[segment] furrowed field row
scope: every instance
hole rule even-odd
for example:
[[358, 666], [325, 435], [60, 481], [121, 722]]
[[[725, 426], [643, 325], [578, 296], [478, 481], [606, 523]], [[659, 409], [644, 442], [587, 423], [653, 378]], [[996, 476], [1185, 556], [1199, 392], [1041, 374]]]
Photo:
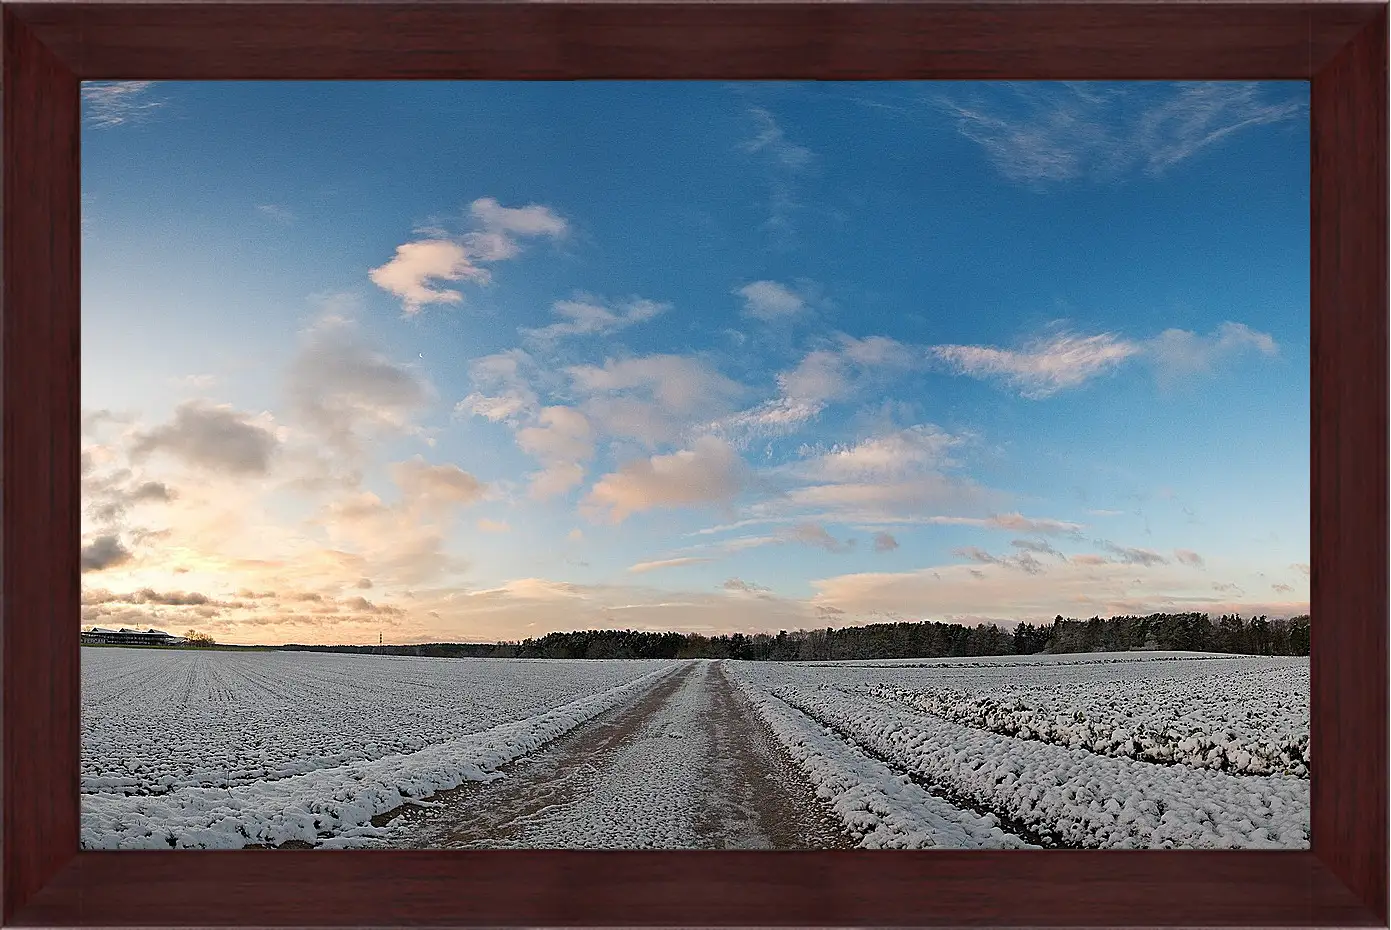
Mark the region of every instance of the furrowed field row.
[[665, 664], [658, 661], [605, 660], [571, 661], [406, 658], [295, 653], [247, 653], [106, 649], [83, 649], [82, 789], [85, 794], [153, 795], [188, 787], [227, 787], [294, 776], [357, 761], [411, 752], [531, 715], [630, 681]]
[[1307, 778], [1309, 752], [1308, 665], [1194, 679], [1158, 678], [1109, 682], [1079, 683], [1066, 691], [1033, 685], [976, 687], [940, 686], [927, 690], [885, 684], [868, 687], [871, 694], [905, 704], [962, 725], [1107, 755], [1253, 775], [1280, 774]]
[[86, 849], [193, 848], [237, 849], [253, 843], [275, 845], [291, 840], [308, 841], [322, 848], [357, 845], [382, 832], [369, 824], [372, 817], [468, 781], [488, 781], [502, 777], [497, 769], [611, 708], [634, 699], [680, 666], [675, 663], [661, 663], [658, 668], [626, 683], [520, 720], [429, 746], [414, 752], [355, 762], [285, 778], [223, 788], [185, 787], [160, 796], [83, 795], [82, 802], [81, 845]]
[[864, 693], [849, 695], [834, 687], [771, 687], [771, 693], [824, 724], [842, 730], [894, 764], [919, 775], [977, 806], [1028, 826], [1035, 834], [1063, 845], [1087, 848], [1302, 848], [1308, 846], [1308, 782], [1296, 778], [1245, 776], [1104, 757], [1085, 751], [1005, 737], [958, 725]]

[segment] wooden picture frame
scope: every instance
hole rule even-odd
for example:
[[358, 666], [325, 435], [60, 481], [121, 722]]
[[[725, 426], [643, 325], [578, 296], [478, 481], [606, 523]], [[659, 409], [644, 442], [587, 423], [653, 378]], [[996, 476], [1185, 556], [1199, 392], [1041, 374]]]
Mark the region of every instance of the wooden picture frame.
[[[1044, 2], [461, 3], [13, 2], [3, 8], [3, 594], [3, 921], [14, 926], [794, 925], [883, 926], [1387, 926], [1387, 764], [1387, 5], [1374, 3]], [[1286, 852], [695, 852], [79, 852], [79, 82], [85, 79], [235, 79], [825, 78], [830, 79], [1306, 79], [1312, 81], [1312, 849]]]

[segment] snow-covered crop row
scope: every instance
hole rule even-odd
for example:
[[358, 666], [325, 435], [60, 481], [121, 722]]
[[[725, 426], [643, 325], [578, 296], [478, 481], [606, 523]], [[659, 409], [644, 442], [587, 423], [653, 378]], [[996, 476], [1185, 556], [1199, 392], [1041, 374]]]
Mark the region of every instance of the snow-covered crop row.
[[358, 845], [383, 831], [368, 824], [374, 816], [469, 781], [485, 781], [505, 777], [496, 770], [609, 709], [636, 697], [680, 666], [676, 663], [649, 663], [660, 666], [629, 682], [517, 721], [442, 742], [411, 753], [361, 760], [305, 774], [225, 788], [185, 787], [157, 796], [85, 795], [82, 800], [81, 844], [85, 848], [241, 848], [252, 843], [277, 845], [288, 840], [308, 841], [322, 848]]
[[977, 808], [994, 811], [1047, 844], [1088, 848], [1307, 848], [1309, 817], [1308, 781], [1285, 776], [1235, 776], [1213, 771], [1119, 759], [1031, 740], [1020, 740], [956, 724], [861, 691], [849, 693], [828, 685], [800, 687], [760, 680], [759, 670], [745, 667], [738, 672], [848, 739]]
[[898, 772], [841, 739], [800, 712], [736, 675], [731, 678], [740, 686], [811, 781], [819, 797], [825, 798], [861, 848], [1028, 848], [1032, 845], [1000, 828], [997, 817], [964, 810], [927, 792], [909, 776]]
[[889, 683], [869, 686], [870, 693], [899, 701], [954, 722], [1007, 735], [1147, 761], [1194, 766], [1242, 774], [1308, 776], [1309, 732], [1309, 684], [1307, 660], [1298, 659], [1281, 664], [1197, 677], [1134, 677], [1110, 681], [1079, 682], [1066, 689], [1039, 684], [962, 686], [941, 686], [926, 690]]
[[192, 786], [223, 788], [272, 780], [414, 751], [533, 715], [633, 680], [668, 663], [636, 660], [537, 660], [451, 659], [305, 653], [83, 648], [82, 653], [82, 791], [86, 794], [156, 795]]

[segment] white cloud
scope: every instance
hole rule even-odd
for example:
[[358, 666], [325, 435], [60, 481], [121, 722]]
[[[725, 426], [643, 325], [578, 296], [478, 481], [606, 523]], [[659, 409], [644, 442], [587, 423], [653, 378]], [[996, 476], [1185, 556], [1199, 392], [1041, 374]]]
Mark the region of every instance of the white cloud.
[[729, 502], [741, 491], [747, 478], [747, 467], [731, 446], [718, 438], [708, 436], [697, 439], [691, 448], [667, 455], [656, 455], [631, 462], [598, 480], [585, 500], [585, 509], [595, 516], [606, 516], [611, 522], [619, 523], [632, 514], [658, 508], [667, 508]]
[[475, 223], [482, 228], [453, 237], [442, 229], [430, 228], [425, 238], [399, 245], [392, 260], [368, 272], [370, 279], [381, 288], [401, 299], [404, 315], [413, 317], [427, 305], [439, 303], [458, 304], [464, 299], [458, 290], [430, 286], [433, 281], [471, 281], [484, 285], [491, 280], [490, 272], [478, 264], [515, 258], [522, 249], [518, 237], [562, 237], [568, 229], [566, 221], [546, 207], [534, 204], [518, 208], [503, 207], [493, 198], [481, 198], [471, 204], [470, 213]]
[[922, 424], [886, 435], [869, 438], [853, 444], [832, 446], [829, 451], [815, 456], [796, 471], [811, 480], [834, 481], [850, 481], [870, 477], [893, 477], [920, 470], [948, 467], [959, 464], [949, 456], [949, 451], [964, 441], [932, 424]]
[[425, 306], [434, 303], [461, 303], [464, 297], [456, 290], [430, 287], [431, 280], [449, 281], [470, 280], [485, 284], [491, 279], [488, 271], [473, 264], [465, 247], [456, 241], [431, 239], [406, 243], [397, 247], [394, 257], [385, 264], [368, 272], [370, 279], [381, 288], [401, 298], [404, 314], [412, 317]]
[[1015, 513], [996, 514], [983, 521], [983, 525], [990, 528], [1047, 535], [1077, 535], [1083, 529], [1083, 525], [1072, 522], [1046, 518], [1031, 518]]
[[568, 231], [567, 221], [545, 206], [533, 204], [518, 208], [503, 207], [495, 198], [479, 198], [470, 205], [470, 212], [488, 232], [526, 237], [548, 236], [553, 237], [563, 237]]
[[482, 498], [486, 487], [481, 481], [453, 464], [431, 465], [426, 463], [420, 455], [391, 466], [391, 473], [395, 482], [402, 491], [405, 503], [411, 507], [436, 507], [453, 504], [471, 504]]
[[942, 511], [979, 509], [988, 505], [999, 495], [968, 480], [935, 473], [905, 478], [873, 482], [851, 482], [803, 486], [788, 491], [784, 499], [790, 506], [818, 514], [823, 519], [846, 523], [955, 522], [981, 524], [986, 522], [979, 518], [943, 516]]
[[540, 328], [520, 330], [524, 336], [545, 343], [564, 336], [587, 335], [607, 335], [654, 318], [670, 309], [670, 305], [642, 298], [631, 298], [611, 307], [596, 298], [582, 295], [575, 299], [555, 302], [552, 306], [554, 313], [565, 320]]
[[784, 285], [772, 280], [758, 280], [740, 287], [733, 292], [744, 298], [744, 314], [757, 319], [767, 321], [799, 315], [806, 309], [806, 302], [800, 294]]
[[586, 365], [566, 368], [574, 390], [585, 398], [580, 407], [605, 435], [636, 439], [649, 447], [678, 441], [688, 428], [724, 414], [744, 391], [743, 386], [722, 375], [697, 358], [673, 355], [654, 355], [620, 360], [608, 359], [602, 366]]
[[1209, 372], [1221, 360], [1249, 350], [1271, 358], [1279, 353], [1274, 338], [1240, 323], [1224, 322], [1211, 334], [1205, 337], [1192, 332], [1178, 329], [1168, 329], [1149, 341], [1147, 348], [1162, 383], [1172, 383]]
[[999, 380], [1029, 399], [1045, 398], [1065, 389], [1077, 387], [1089, 380], [1112, 371], [1123, 362], [1141, 352], [1140, 346], [1111, 334], [1101, 334], [1087, 337], [1059, 334], [1048, 338], [1033, 340], [1020, 351], [973, 345], [939, 345], [931, 349], [934, 355], [958, 373], [977, 378]]
[[479, 416], [494, 422], [507, 422], [515, 425], [519, 420], [535, 413], [539, 406], [538, 396], [530, 385], [528, 374], [536, 369], [536, 364], [530, 355], [518, 348], [478, 358], [469, 365], [470, 378], [476, 389], [456, 405], [455, 414], [460, 416], [468, 414]]
[[777, 374], [778, 395], [753, 407], [707, 423], [704, 429], [743, 445], [759, 437], [789, 435], [819, 415], [831, 403], [847, 400], [869, 384], [888, 375], [918, 365], [921, 353], [892, 339], [876, 336], [860, 339], [841, 333], [835, 335], [832, 346], [810, 350], [794, 367]]
[[539, 425], [520, 429], [515, 436], [518, 446], [541, 462], [544, 467], [542, 471], [533, 475], [530, 492], [534, 498], [543, 500], [564, 493], [582, 481], [584, 474], [583, 463], [594, 455], [594, 430], [587, 417], [579, 410], [563, 406], [551, 406], [541, 409], [538, 419]]

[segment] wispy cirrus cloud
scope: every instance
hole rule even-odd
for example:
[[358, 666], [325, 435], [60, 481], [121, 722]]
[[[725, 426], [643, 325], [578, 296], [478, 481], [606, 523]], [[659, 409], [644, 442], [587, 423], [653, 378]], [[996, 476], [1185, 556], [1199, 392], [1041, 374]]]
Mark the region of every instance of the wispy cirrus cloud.
[[1278, 346], [1273, 337], [1240, 323], [1224, 322], [1208, 335], [1172, 328], [1148, 339], [1136, 340], [1108, 332], [1086, 336], [1063, 332], [1032, 339], [1019, 348], [978, 345], [939, 345], [931, 347], [930, 354], [949, 370], [968, 377], [999, 382], [1027, 399], [1041, 400], [1113, 373], [1132, 360], [1143, 359], [1151, 365], [1161, 386], [1209, 374], [1223, 360], [1252, 351], [1268, 358], [1278, 354]]
[[953, 371], [967, 376], [1001, 381], [1028, 399], [1042, 399], [1112, 371], [1143, 350], [1139, 345], [1109, 333], [1084, 337], [1064, 333], [1034, 340], [1018, 350], [976, 345], [939, 345], [932, 348], [933, 354]]
[[543, 343], [549, 343], [566, 336], [608, 335], [640, 323], [649, 321], [670, 309], [670, 304], [637, 297], [611, 304], [590, 295], [582, 294], [572, 299], [557, 301], [552, 305], [552, 312], [562, 320], [539, 328], [524, 328], [520, 331], [524, 337]]
[[630, 573], [645, 573], [662, 569], [679, 567], [713, 561], [713, 559], [706, 557], [679, 557], [675, 558], [641, 562], [632, 565], [626, 570]]
[[882, 382], [894, 374], [910, 370], [922, 362], [923, 354], [920, 350], [887, 337], [872, 336], [861, 339], [838, 332], [817, 348], [807, 351], [796, 365], [776, 375], [777, 394], [755, 406], [709, 422], [704, 429], [742, 446], [758, 438], [791, 435], [816, 417], [831, 404], [851, 399], [871, 385]]
[[294, 212], [283, 206], [270, 203], [265, 204], [259, 204], [255, 206], [256, 212], [263, 217], [283, 225], [293, 225], [297, 218]]
[[800, 208], [797, 198], [797, 181], [812, 169], [816, 156], [808, 147], [791, 141], [773, 113], [765, 107], [753, 106], [746, 111], [755, 126], [755, 133], [740, 145], [744, 152], [764, 158], [767, 164], [769, 189], [768, 218], [764, 224], [777, 243], [787, 246], [795, 233], [794, 215]]
[[954, 119], [957, 132], [981, 147], [992, 166], [1007, 178], [1036, 186], [1084, 178], [1099, 181], [1116, 180], [1135, 174], [1157, 178], [1174, 166], [1244, 129], [1296, 119], [1308, 112], [1307, 92], [1284, 86], [1266, 87], [1263, 82], [1195, 82], [1148, 84], [1140, 87], [1072, 82], [1044, 83], [1007, 83], [971, 95], [947, 91], [937, 96], [938, 107]]
[[146, 120], [165, 105], [165, 101], [155, 98], [152, 93], [157, 83], [153, 81], [84, 81], [82, 85], [82, 96], [85, 109], [85, 124], [94, 128], [106, 129]]

